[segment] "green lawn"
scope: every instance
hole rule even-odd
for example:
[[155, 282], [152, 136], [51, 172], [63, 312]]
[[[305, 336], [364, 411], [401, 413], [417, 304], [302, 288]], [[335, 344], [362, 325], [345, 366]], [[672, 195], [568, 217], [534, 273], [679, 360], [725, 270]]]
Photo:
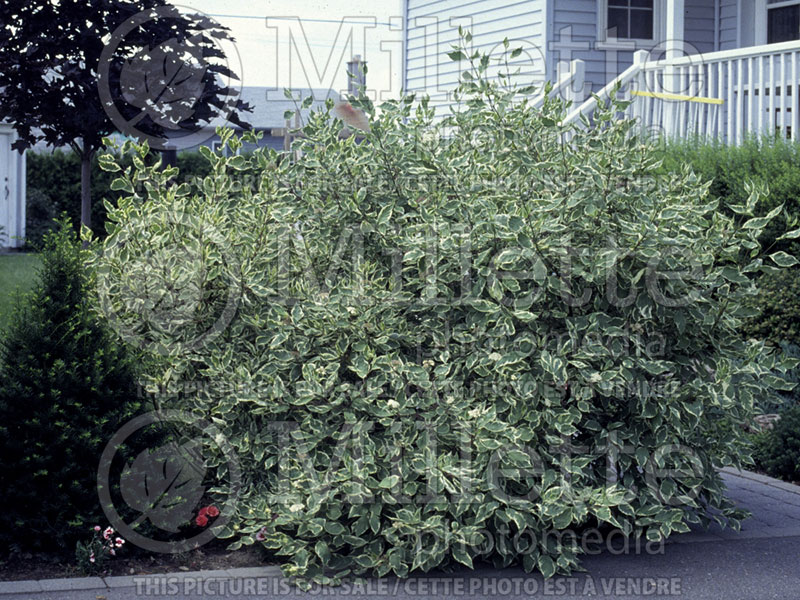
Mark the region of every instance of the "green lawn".
[[15, 304], [15, 298], [18, 291], [26, 291], [32, 286], [35, 279], [36, 268], [39, 261], [38, 254], [9, 254], [0, 256], [0, 332], [6, 328]]

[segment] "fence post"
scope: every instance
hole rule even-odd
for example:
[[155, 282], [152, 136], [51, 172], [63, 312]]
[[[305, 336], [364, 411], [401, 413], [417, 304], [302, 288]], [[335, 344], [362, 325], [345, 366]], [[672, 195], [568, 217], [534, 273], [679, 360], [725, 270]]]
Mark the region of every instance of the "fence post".
[[[638, 90], [643, 87], [647, 87], [641, 85], [641, 81], [646, 81], [646, 75], [644, 67], [649, 57], [649, 52], [645, 50], [639, 50], [633, 53], [633, 64], [639, 67], [639, 72], [635, 79], [629, 85], [631, 92]], [[633, 119], [639, 119], [639, 124], [644, 135], [647, 126], [644, 107], [646, 106], [645, 98], [640, 96], [636, 96], [631, 93], [630, 99], [631, 103], [630, 112]]]
[[[666, 25], [666, 57], [667, 63], [664, 75], [663, 86], [667, 92], [677, 94], [682, 93], [681, 84], [677, 68], [670, 63], [684, 55], [684, 39], [685, 35], [684, 16], [684, 0], [673, 0], [667, 4]], [[665, 104], [664, 119], [665, 134], [670, 137], [677, 133], [677, 117], [678, 103], [673, 102]]]
[[581, 104], [585, 98], [585, 64], [583, 60], [579, 59], [575, 59], [571, 63], [570, 73], [571, 77], [571, 82], [568, 89], [568, 100], [572, 102], [574, 107]]
[[560, 86], [565, 85], [561, 88], [564, 101], [571, 102], [573, 107], [581, 104], [585, 97], [585, 62], [579, 59], [575, 59], [570, 62], [564, 61], [559, 61], [557, 65], [556, 85]]

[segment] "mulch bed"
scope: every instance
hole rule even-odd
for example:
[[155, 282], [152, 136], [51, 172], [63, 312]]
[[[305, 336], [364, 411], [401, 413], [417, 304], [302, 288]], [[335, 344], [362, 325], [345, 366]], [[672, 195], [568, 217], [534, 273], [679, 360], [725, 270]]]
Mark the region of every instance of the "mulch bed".
[[[96, 574], [102, 576], [142, 575], [186, 571], [192, 571], [264, 566], [270, 562], [263, 550], [253, 547], [246, 547], [232, 552], [225, 549], [226, 544], [212, 544], [182, 554], [134, 554], [126, 557], [124, 552], [107, 563], [106, 572]], [[75, 566], [74, 561], [67, 560], [62, 556], [35, 554], [23, 554], [0, 558], [0, 581], [9, 581], [32, 580], [87, 576]]]

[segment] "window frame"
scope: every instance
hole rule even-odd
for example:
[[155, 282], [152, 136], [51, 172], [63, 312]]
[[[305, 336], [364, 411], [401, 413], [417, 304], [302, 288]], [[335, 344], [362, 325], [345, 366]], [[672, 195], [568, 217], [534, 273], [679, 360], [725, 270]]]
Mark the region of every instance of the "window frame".
[[[776, 9], [786, 8], [794, 6], [800, 7], [800, 0], [782, 0], [775, 2], [771, 2], [765, 0], [763, 4], [764, 12], [763, 37], [763, 44], [769, 44], [769, 11]], [[798, 31], [798, 38], [790, 41], [795, 41], [800, 40], [800, 31]], [[781, 43], [779, 42], [771, 42], [774, 43]]]
[[663, 0], [653, 0], [653, 38], [649, 39], [643, 38], [613, 37], [608, 34], [608, 13], [609, 7], [608, 0], [597, 0], [597, 41], [604, 46], [609, 47], [619, 47], [623, 49], [630, 49], [651, 48], [659, 44], [664, 41], [665, 33], [664, 4]]

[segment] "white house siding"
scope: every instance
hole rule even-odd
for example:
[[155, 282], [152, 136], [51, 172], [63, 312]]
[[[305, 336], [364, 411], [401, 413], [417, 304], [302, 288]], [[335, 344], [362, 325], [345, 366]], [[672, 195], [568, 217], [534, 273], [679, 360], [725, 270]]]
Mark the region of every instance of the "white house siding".
[[17, 136], [9, 125], [0, 123], [0, 228], [0, 248], [19, 247], [24, 244], [25, 228], [25, 202], [26, 198], [25, 187], [26, 176], [25, 169], [25, 157], [11, 147]]
[[407, 0], [406, 15], [404, 91], [409, 92], [424, 92], [430, 95], [432, 104], [446, 105], [452, 102], [451, 93], [457, 84], [459, 76], [469, 65], [452, 62], [447, 55], [459, 41], [458, 29], [459, 25], [472, 33], [472, 49], [488, 53], [495, 58], [504, 54], [503, 39], [508, 37], [510, 49], [522, 47], [524, 52], [509, 65], [520, 68], [519, 83], [542, 83], [545, 79], [545, 29], [547, 0]]

